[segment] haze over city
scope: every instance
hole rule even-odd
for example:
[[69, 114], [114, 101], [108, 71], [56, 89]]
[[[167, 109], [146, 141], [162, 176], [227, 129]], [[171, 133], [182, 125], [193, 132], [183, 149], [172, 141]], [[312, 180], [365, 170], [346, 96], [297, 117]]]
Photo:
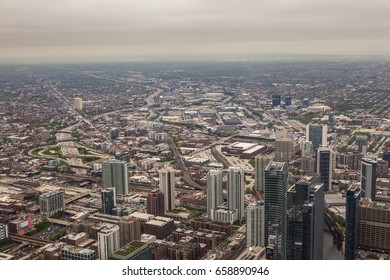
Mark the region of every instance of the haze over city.
[[58, 0], [14, 1], [0, 0], [0, 59], [10, 61], [23, 58], [38, 58], [49, 57], [63, 60], [70, 57], [84, 58], [101, 56], [112, 57], [169, 55], [218, 54], [345, 54], [351, 55], [378, 54], [389, 54], [390, 20], [388, 16], [390, 4], [387, 0], [359, 1], [348, 0], [344, 1], [277, 0], [267, 1], [249, 0], [245, 1], [233, 0], [168, 0], [164, 1], [120, 0]]

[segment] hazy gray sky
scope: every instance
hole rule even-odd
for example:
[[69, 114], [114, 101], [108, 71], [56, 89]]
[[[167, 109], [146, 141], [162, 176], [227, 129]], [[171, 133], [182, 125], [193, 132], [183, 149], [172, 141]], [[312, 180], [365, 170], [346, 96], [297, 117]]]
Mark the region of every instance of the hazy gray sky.
[[98, 55], [168, 54], [211, 53], [219, 52], [224, 53], [318, 53], [367, 54], [390, 53], [390, 0], [154, 0], [0, 0], [0, 57], [25, 56]]

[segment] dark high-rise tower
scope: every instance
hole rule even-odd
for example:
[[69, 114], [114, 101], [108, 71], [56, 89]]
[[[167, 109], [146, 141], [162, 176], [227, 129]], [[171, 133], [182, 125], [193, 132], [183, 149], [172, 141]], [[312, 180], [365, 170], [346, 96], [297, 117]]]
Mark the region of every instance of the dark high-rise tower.
[[164, 195], [161, 190], [152, 190], [147, 196], [147, 213], [150, 214], [157, 216], [164, 216]]
[[327, 125], [313, 124], [308, 124], [306, 130], [306, 139], [307, 141], [311, 141], [313, 146], [313, 150], [315, 150], [319, 148], [319, 146], [326, 146], [327, 144]]
[[292, 97], [290, 96], [285, 96], [285, 106], [291, 106], [292, 104]]
[[116, 205], [115, 190], [114, 188], [108, 188], [104, 190], [103, 189], [101, 193], [102, 209], [102, 213], [112, 215], [113, 213], [113, 209]]
[[346, 211], [345, 234], [345, 256], [344, 256], [346, 260], [352, 260], [356, 259], [357, 248], [358, 244], [358, 228], [357, 224], [359, 213], [359, 206], [361, 195], [361, 190], [359, 184], [353, 184], [347, 189], [346, 200]]
[[281, 105], [281, 96], [277, 94], [273, 94], [275, 95], [272, 95], [272, 107], [276, 107]]
[[323, 230], [324, 226], [324, 194], [323, 185], [320, 181], [319, 175], [313, 174], [304, 177], [296, 183], [288, 190], [287, 197], [287, 251], [286, 255], [287, 259], [304, 260], [318, 260], [323, 259], [323, 246], [324, 234]]
[[317, 173], [320, 174], [321, 182], [325, 183], [324, 184], [324, 190], [325, 192], [330, 190], [331, 188], [332, 176], [332, 152], [330, 148], [326, 147], [320, 147], [317, 151]]
[[288, 164], [284, 162], [275, 162], [271, 161], [267, 166], [264, 172], [264, 184], [265, 206], [265, 246], [271, 245], [269, 240], [275, 240], [273, 250], [274, 254], [273, 259], [286, 259], [286, 235], [287, 223], [286, 219], [287, 203], [288, 173]]

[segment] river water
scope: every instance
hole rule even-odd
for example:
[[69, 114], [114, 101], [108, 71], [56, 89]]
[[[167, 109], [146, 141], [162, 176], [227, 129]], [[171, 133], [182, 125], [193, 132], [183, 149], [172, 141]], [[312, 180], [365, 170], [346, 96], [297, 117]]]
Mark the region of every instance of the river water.
[[324, 231], [324, 236], [323, 259], [326, 260], [341, 260], [343, 259], [341, 250], [338, 249], [336, 245], [336, 244], [333, 243], [333, 237], [331, 233], [327, 230]]

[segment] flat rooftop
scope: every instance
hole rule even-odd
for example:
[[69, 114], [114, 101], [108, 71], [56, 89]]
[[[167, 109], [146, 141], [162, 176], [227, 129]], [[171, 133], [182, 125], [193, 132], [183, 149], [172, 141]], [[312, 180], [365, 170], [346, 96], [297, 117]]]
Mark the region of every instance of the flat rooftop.
[[134, 252], [143, 246], [147, 244], [145, 243], [140, 241], [134, 240], [133, 241], [116, 251], [114, 254], [122, 256], [127, 256]]
[[67, 245], [65, 246], [64, 246], [62, 250], [67, 251], [71, 253], [86, 254], [84, 255], [92, 254], [96, 251], [88, 249], [87, 249], [79, 247]]
[[283, 171], [283, 168], [286, 163], [284, 162], [277, 162], [271, 161], [268, 165], [266, 169], [266, 170], [273, 171]]
[[243, 150], [247, 150], [257, 145], [256, 144], [256, 143], [237, 142], [234, 143], [228, 146], [231, 148], [239, 149]]
[[346, 204], [346, 197], [343, 197], [343, 195], [339, 193], [335, 193], [333, 194], [325, 194], [325, 201], [326, 205], [331, 206], [342, 206]]

